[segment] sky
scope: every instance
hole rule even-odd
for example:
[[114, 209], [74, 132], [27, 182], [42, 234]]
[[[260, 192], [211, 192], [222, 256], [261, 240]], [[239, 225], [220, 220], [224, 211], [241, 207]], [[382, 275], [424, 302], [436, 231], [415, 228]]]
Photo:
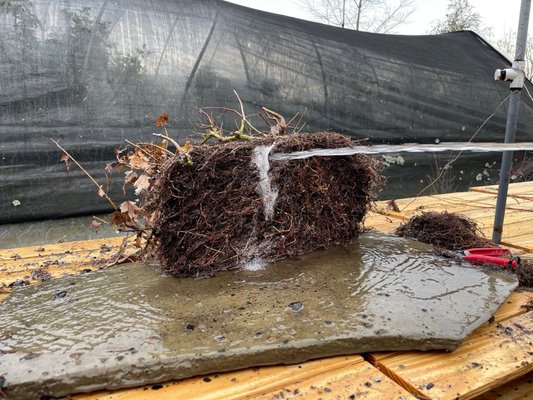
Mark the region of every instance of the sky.
[[[494, 38], [499, 38], [503, 36], [506, 31], [516, 31], [518, 22], [521, 0], [470, 0], [470, 3], [481, 16], [484, 24], [492, 29]], [[410, 17], [409, 22], [400, 27], [396, 33], [410, 35], [422, 35], [428, 32], [434, 21], [441, 19], [445, 16], [448, 3], [448, 0], [415, 0], [416, 10]], [[225, 0], [231, 2], [249, 7], [303, 19], [310, 19], [310, 16], [305, 13], [297, 0], [270, 0], [266, 1], [258, 0]], [[530, 23], [530, 30], [533, 34], [533, 27]], [[490, 42], [490, 38], [485, 38]]]

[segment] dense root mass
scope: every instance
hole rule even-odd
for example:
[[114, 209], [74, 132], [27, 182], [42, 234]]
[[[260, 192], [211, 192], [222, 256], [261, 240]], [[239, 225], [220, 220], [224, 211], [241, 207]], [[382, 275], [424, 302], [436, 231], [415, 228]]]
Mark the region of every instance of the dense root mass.
[[[322, 148], [336, 148], [356, 145], [351, 139], [338, 134], [322, 132], [316, 133], [253, 139], [245, 142], [235, 142], [196, 147], [190, 152], [191, 164], [178, 157], [168, 162], [151, 187], [145, 207], [153, 228], [152, 245], [165, 271], [174, 276], [205, 276], [221, 270], [231, 269], [255, 260], [272, 261], [309, 252], [316, 249], [351, 242], [361, 233], [363, 220], [383, 179], [379, 176], [380, 164], [367, 156], [361, 154], [339, 157], [314, 157], [302, 160], [266, 162], [270, 145], [273, 152], [289, 152]], [[269, 201], [273, 206], [272, 211], [267, 210]]]
[[404, 237], [412, 238], [422, 242], [432, 244], [438, 248], [452, 250], [465, 250], [469, 248], [492, 247], [494, 244], [484, 237], [474, 221], [464, 216], [446, 212], [425, 212], [411, 218], [409, 221], [399, 226], [396, 230], [397, 235]]

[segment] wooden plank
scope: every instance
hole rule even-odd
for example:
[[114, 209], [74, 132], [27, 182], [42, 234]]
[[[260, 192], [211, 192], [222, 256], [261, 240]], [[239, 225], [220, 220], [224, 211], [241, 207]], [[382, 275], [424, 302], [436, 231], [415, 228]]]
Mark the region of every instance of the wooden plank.
[[380, 214], [376, 212], [369, 212], [369, 213], [364, 222], [364, 228], [372, 228], [384, 233], [393, 233], [396, 228], [398, 227], [401, 222], [398, 218], [392, 218], [385, 215]]
[[[481, 202], [473, 203], [466, 199], [457, 202], [441, 201], [442, 199], [430, 202], [424, 199], [415, 201], [415, 202], [408, 206], [401, 201], [397, 201], [400, 212], [394, 213], [379, 204], [377, 208], [380, 213], [388, 213], [399, 218], [412, 216], [423, 212], [434, 211], [456, 213], [468, 215], [472, 218], [494, 215], [495, 206], [495, 202]], [[533, 201], [528, 201], [524, 200], [518, 203], [508, 204], [506, 208], [506, 214], [519, 213], [524, 213], [529, 216], [533, 213]]]
[[387, 375], [416, 395], [428, 399], [469, 399], [498, 387], [519, 377], [533, 371], [533, 343], [530, 338], [533, 327], [533, 310], [499, 323], [494, 323], [476, 331], [454, 352], [445, 354], [441, 352], [410, 352], [383, 358], [375, 364]]
[[[518, 213], [510, 212], [505, 215], [504, 231], [514, 236], [512, 233], [518, 228], [524, 227], [524, 231], [529, 227], [529, 231], [533, 231], [533, 213], [528, 213], [522, 212]], [[492, 232], [494, 221], [494, 213], [492, 209], [492, 212], [484, 215], [473, 215], [469, 213], [459, 213], [475, 221], [479, 228], [484, 232]]]
[[[9, 286], [16, 281], [26, 279], [31, 285], [42, 281], [81, 273], [100, 268], [106, 267], [108, 261], [116, 255], [124, 238], [113, 238], [74, 242], [41, 246], [36, 246], [0, 251], [0, 301], [7, 297], [11, 290]], [[130, 256], [136, 249], [130, 245], [124, 254]], [[133, 242], [133, 237], [129, 240]]]
[[[533, 200], [533, 181], [524, 182], [514, 183], [510, 184], [508, 188], [508, 197], [522, 198], [526, 199]], [[470, 187], [469, 191], [492, 194], [497, 194], [499, 185], [488, 185], [490, 186]]]
[[[533, 225], [529, 227], [523, 227], [523, 229], [518, 229], [514, 231], [514, 235], [506, 238], [509, 241], [522, 245], [533, 244]], [[504, 233], [505, 235], [505, 230]]]
[[416, 398], [367, 362], [363, 362], [352, 367], [348, 367], [305, 380], [296, 382], [291, 385], [285, 386], [281, 389], [260, 395], [253, 398], [261, 400], [294, 399], [322, 399], [326, 398], [339, 399], [416, 399]]
[[524, 235], [528, 235], [533, 239], [533, 213], [530, 218], [524, 218], [520, 221], [512, 223], [505, 223], [504, 227], [503, 234], [504, 239], [510, 240], [515, 237], [523, 236]]
[[[531, 194], [509, 194], [508, 192], [508, 199], [514, 198], [515, 199], [533, 200], [533, 195]], [[497, 194], [497, 190], [488, 190], [483, 187], [478, 188], [476, 187], [472, 187], [474, 188], [469, 188], [469, 191], [484, 193], [489, 194]]]
[[493, 389], [486, 393], [476, 398], [476, 400], [518, 400], [533, 399], [533, 373], [529, 373], [520, 378], [500, 387]]
[[[530, 304], [533, 300], [533, 292], [513, 292], [509, 297], [500, 307], [494, 314], [494, 323], [499, 323], [525, 313], [528, 311], [526, 305]], [[481, 330], [490, 327], [490, 323], [486, 323], [477, 329]]]
[[450, 193], [430, 195], [425, 196], [396, 199], [396, 202], [400, 208], [405, 207], [409, 209], [414, 209], [418, 208], [420, 204], [426, 205], [445, 204], [456, 205], [466, 201], [465, 205], [472, 204], [489, 204], [496, 200], [496, 196], [488, 193], [468, 192], [453, 192], [455, 193]]
[[[528, 194], [533, 194], [533, 181], [527, 181], [523, 182], [510, 183], [507, 191], [511, 194], [519, 194], [523, 193]], [[482, 186], [476, 187], [472, 187], [469, 189], [478, 189], [491, 190], [497, 192], [499, 185], [495, 184], [493, 185]]]
[[[506, 217], [511, 216], [515, 217], [519, 216], [530, 219], [533, 217], [533, 202], [526, 202], [513, 206], [515, 207], [506, 207]], [[487, 218], [491, 225], [494, 218], [495, 207], [481, 209], [480, 208], [469, 210], [465, 210], [467, 209], [457, 211], [457, 213], [468, 216], [473, 219], [480, 219]], [[513, 222], [517, 222], [514, 219]]]
[[[313, 380], [320, 376], [329, 376], [339, 370], [354, 370], [353, 379], [362, 364], [367, 364], [360, 355], [352, 356], [327, 358], [294, 365], [263, 367], [211, 375], [166, 383], [162, 385], [149, 385], [134, 389], [128, 389], [113, 391], [102, 391], [89, 394], [82, 394], [72, 397], [72, 400], [140, 400], [153, 396], [159, 400], [182, 399], [214, 400], [254, 398], [262, 393], [276, 391], [300, 381], [306, 381]], [[370, 367], [378, 374], [377, 369]]]
[[[466, 209], [493, 206], [497, 200], [496, 192], [492, 193], [480, 192], [471, 192], [459, 192], [425, 196], [413, 198], [396, 199], [396, 202], [402, 212], [423, 208], [430, 208], [436, 206], [444, 206], [455, 207], [459, 206], [466, 207]], [[529, 198], [512, 197], [508, 199], [508, 205], [512, 206], [519, 203], [531, 203], [533, 199]], [[377, 206], [385, 207], [386, 201], [377, 202]], [[531, 184], [533, 188], [533, 181]]]
[[20, 259], [42, 257], [51, 257], [58, 254], [62, 254], [68, 251], [73, 254], [78, 252], [98, 250], [105, 246], [118, 248], [123, 240], [123, 237], [113, 237], [107, 238], [70, 242], [55, 244], [50, 244], [39, 246], [32, 246], [7, 249], [0, 249], [0, 261], [11, 261]]

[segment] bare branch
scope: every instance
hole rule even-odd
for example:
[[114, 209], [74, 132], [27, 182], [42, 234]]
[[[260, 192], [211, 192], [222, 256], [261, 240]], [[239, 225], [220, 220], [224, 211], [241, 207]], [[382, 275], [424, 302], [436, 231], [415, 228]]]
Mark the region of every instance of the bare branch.
[[140, 142], [136, 144], [126, 139], [125, 142], [135, 147], [140, 151], [147, 155], [148, 156], [153, 158], [153, 156], [146, 151], [144, 150], [142, 146], [148, 146], [146, 145], [152, 146], [159, 149], [164, 152], [165, 152], [169, 155], [175, 155], [167, 149], [160, 146], [152, 143]]
[[177, 151], [181, 149], [182, 147], [173, 139], [166, 135], [155, 133], [154, 133], [151, 135], [158, 137], [160, 137], [168, 141], [174, 145], [176, 147]]
[[392, 31], [402, 24], [405, 23], [415, 10], [415, 0], [299, 0], [300, 5], [306, 10], [318, 21], [337, 26], [341, 26], [357, 30], [383, 33], [387, 33]]
[[99, 184], [85, 168], [55, 140], [51, 138], [50, 139], [59, 149], [63, 151], [64, 154], [68, 156], [71, 161], [75, 163], [78, 167], [95, 185], [98, 189], [98, 193], [107, 200], [114, 209], [118, 211], [118, 208], [111, 198], [107, 194], [103, 189], [103, 186]]

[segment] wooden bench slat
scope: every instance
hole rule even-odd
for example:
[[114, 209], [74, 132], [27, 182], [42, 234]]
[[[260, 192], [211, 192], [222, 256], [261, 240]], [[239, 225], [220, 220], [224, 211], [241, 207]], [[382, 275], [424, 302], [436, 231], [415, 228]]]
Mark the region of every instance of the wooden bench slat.
[[434, 399], [469, 399], [506, 383], [533, 370], [533, 344], [531, 340], [533, 329], [533, 310], [499, 323], [495, 322], [475, 332], [453, 353], [431, 352], [410, 352], [382, 358], [375, 363], [385, 373], [410, 391], [422, 397]]

